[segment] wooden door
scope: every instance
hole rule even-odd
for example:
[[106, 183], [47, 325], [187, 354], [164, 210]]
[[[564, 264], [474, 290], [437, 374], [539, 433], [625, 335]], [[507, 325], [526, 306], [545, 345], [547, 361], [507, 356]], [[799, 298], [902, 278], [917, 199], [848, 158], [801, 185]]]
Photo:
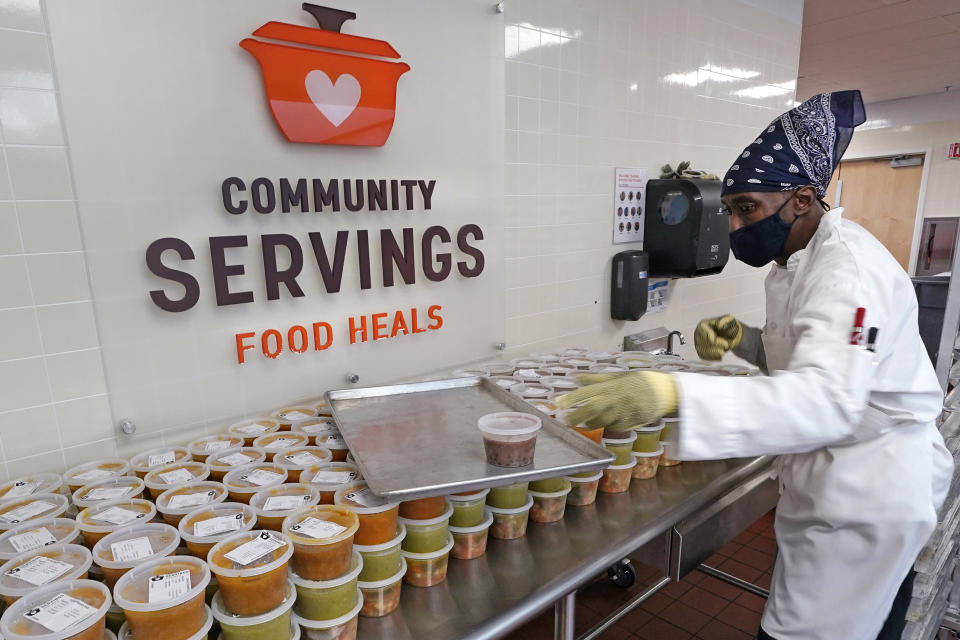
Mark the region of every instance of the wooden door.
[[910, 253], [913, 240], [923, 165], [898, 168], [890, 167], [890, 158], [844, 161], [834, 174], [825, 199], [832, 207], [835, 203], [837, 180], [842, 181], [840, 206], [844, 207], [844, 217], [858, 223], [872, 233], [891, 253], [908, 273]]

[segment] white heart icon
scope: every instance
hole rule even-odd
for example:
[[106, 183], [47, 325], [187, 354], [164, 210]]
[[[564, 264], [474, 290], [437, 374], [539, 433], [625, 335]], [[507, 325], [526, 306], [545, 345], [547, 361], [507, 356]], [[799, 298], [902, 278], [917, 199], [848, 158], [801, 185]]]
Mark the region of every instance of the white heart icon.
[[305, 77], [305, 87], [309, 97], [316, 107], [335, 127], [339, 127], [354, 111], [358, 105], [361, 94], [361, 86], [355, 77], [349, 74], [341, 74], [333, 84], [327, 74], [319, 70], [312, 70]]

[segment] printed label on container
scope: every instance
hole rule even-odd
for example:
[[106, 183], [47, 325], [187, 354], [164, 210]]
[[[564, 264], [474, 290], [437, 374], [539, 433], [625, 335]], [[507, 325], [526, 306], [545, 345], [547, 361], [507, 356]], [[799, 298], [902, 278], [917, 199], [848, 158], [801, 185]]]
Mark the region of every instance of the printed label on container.
[[335, 433], [339, 431], [335, 423], [328, 421], [324, 421], [313, 424], [305, 425], [298, 427], [302, 432], [314, 435], [320, 434]]
[[316, 539], [324, 539], [334, 537], [347, 530], [347, 528], [336, 523], [311, 517], [308, 517], [297, 524], [290, 527], [290, 530]]
[[158, 474], [158, 476], [165, 484], [182, 484], [190, 482], [194, 479], [193, 475], [186, 467], [172, 471]]
[[86, 501], [97, 501], [110, 500], [127, 496], [131, 491], [133, 487], [117, 487], [107, 488], [99, 487], [93, 489], [79, 499]]
[[235, 428], [234, 431], [247, 435], [257, 435], [265, 433], [269, 427], [259, 423], [253, 423], [251, 424], [245, 425]]
[[174, 573], [152, 576], [149, 581], [148, 603], [160, 603], [172, 600], [188, 594], [191, 588], [191, 572], [188, 570], [183, 570]]
[[10, 523], [18, 523], [55, 509], [56, 505], [45, 501], [39, 500], [21, 506], [0, 515], [0, 519]]
[[315, 483], [330, 484], [345, 484], [357, 478], [358, 477], [358, 473], [354, 471], [345, 471], [341, 472], [331, 471], [318, 471], [311, 482]]
[[310, 499], [309, 495], [294, 495], [290, 496], [272, 496], [267, 499], [263, 506], [264, 511], [278, 511], [294, 509], [301, 507]]
[[151, 556], [154, 552], [148, 537], [142, 537], [111, 544], [111, 550], [114, 561], [121, 562], [128, 562], [137, 560]]
[[263, 486], [276, 483], [282, 480], [283, 475], [262, 469], [256, 469], [250, 473], [240, 477], [240, 479], [258, 486]]
[[205, 505], [210, 503], [216, 496], [217, 491], [211, 490], [206, 492], [190, 494], [183, 494], [172, 496], [169, 500], [167, 506], [173, 509], [180, 509], [185, 507]]
[[239, 513], [234, 516], [221, 516], [194, 523], [194, 535], [198, 537], [203, 537], [240, 530], [242, 526], [244, 519], [243, 513]]
[[260, 533], [258, 537], [236, 548], [224, 556], [232, 561], [245, 566], [250, 564], [270, 553], [286, 546], [286, 542], [273, 536], [268, 532], [265, 531]]
[[71, 597], [66, 594], [61, 593], [45, 603], [24, 613], [24, 617], [44, 627], [54, 633], [58, 633], [67, 629], [71, 626], [81, 622], [97, 612], [97, 609], [80, 600]]
[[125, 524], [134, 520], [145, 518], [147, 514], [142, 512], [138, 512], [118, 507], [111, 507], [98, 514], [90, 516], [93, 519], [119, 525]]
[[297, 410], [293, 410], [291, 411], [287, 411], [280, 414], [279, 413], [279, 417], [288, 420], [302, 420], [311, 417], [310, 415], [301, 411]]
[[539, 379], [541, 376], [533, 369], [519, 369], [515, 374], [516, 376], [524, 378], [533, 379]]
[[6, 572], [6, 575], [20, 579], [36, 586], [41, 586], [49, 583], [73, 569], [73, 565], [57, 560], [42, 556], [38, 556], [25, 563]]
[[379, 507], [388, 504], [387, 500], [375, 494], [368, 488], [363, 489], [345, 494], [344, 498], [362, 507]]
[[56, 538], [46, 528], [41, 527], [11, 537], [8, 540], [17, 552], [21, 553], [39, 548], [56, 543]]
[[213, 440], [205, 443], [204, 447], [204, 451], [211, 452], [219, 451], [231, 447], [232, 442], [228, 440]]
[[264, 449], [273, 451], [291, 447], [300, 444], [300, 440], [295, 438], [280, 437], [273, 440], [264, 446]]
[[35, 493], [40, 484], [38, 483], [21, 481], [17, 481], [2, 497], [4, 499], [27, 496]]
[[147, 461], [148, 467], [154, 467], [175, 462], [176, 458], [175, 452], [171, 450], [166, 452], [150, 455]]
[[75, 475], [74, 480], [80, 480], [86, 483], [109, 478], [119, 474], [102, 469], [96, 468]]
[[327, 446], [340, 449], [347, 448], [347, 446], [341, 434], [329, 434], [323, 438], [323, 443]]
[[225, 463], [229, 466], [237, 466], [250, 463], [255, 458], [239, 453], [234, 453], [229, 455], [221, 457], [216, 461]]
[[300, 466], [306, 466], [323, 462], [319, 457], [309, 452], [300, 452], [294, 454], [286, 455], [285, 458], [290, 463]]

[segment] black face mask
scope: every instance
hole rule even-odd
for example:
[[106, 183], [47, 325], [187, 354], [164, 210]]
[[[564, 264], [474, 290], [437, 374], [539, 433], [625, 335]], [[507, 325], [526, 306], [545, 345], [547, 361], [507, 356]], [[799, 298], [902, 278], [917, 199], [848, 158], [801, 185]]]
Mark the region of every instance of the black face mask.
[[730, 245], [735, 258], [751, 266], [760, 267], [764, 266], [783, 253], [792, 225], [783, 221], [779, 214], [783, 209], [793, 198], [797, 191], [795, 189], [790, 197], [780, 206], [774, 214], [764, 219], [739, 229], [730, 233]]

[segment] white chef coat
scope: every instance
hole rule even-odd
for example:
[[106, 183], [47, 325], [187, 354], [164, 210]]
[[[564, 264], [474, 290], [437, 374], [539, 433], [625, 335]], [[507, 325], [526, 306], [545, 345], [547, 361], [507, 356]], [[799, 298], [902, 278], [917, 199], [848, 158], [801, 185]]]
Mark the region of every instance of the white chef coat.
[[[944, 397], [919, 335], [916, 298], [910, 279], [888, 251], [867, 230], [842, 218], [842, 208], [826, 213], [808, 247], [792, 255], [785, 266], [774, 265], [766, 280], [767, 320], [762, 336], [769, 375], [747, 378], [678, 374], [680, 422], [675, 432], [678, 459], [697, 460], [776, 454], [781, 490], [775, 524], [779, 553], [761, 626], [777, 640], [874, 640], [889, 611], [896, 592], [936, 524], [936, 511], [945, 499], [954, 465], [935, 424]], [[876, 355], [849, 345], [856, 307], [866, 307], [866, 327], [879, 327]]]

